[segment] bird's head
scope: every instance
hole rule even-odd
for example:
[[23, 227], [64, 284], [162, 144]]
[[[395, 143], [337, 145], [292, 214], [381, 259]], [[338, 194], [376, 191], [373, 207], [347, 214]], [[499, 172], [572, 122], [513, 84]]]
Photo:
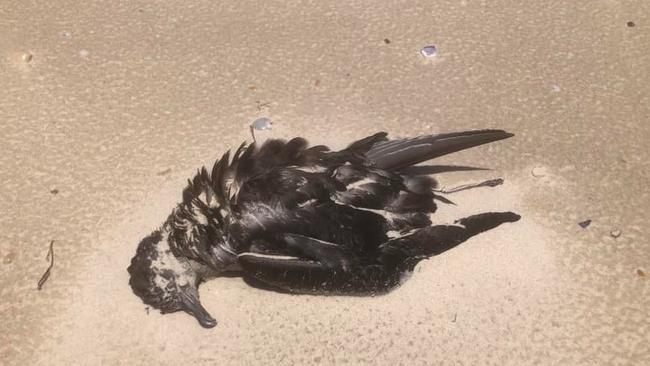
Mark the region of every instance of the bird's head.
[[130, 276], [129, 283], [135, 293], [147, 304], [165, 313], [184, 311], [195, 317], [201, 326], [208, 328], [215, 326], [217, 322], [199, 302], [198, 285], [201, 280], [201, 272], [195, 269], [199, 264], [190, 259], [176, 256], [171, 249], [169, 242], [170, 236], [167, 232], [156, 231], [141, 241], [128, 269]]

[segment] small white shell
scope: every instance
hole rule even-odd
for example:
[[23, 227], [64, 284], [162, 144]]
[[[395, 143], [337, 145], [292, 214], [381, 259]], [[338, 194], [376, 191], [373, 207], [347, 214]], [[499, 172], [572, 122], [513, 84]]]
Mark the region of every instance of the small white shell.
[[249, 126], [253, 129], [258, 130], [270, 130], [272, 127], [272, 122], [269, 118], [263, 117], [251, 122], [253, 123]]
[[428, 58], [434, 58], [437, 56], [438, 52], [437, 47], [434, 45], [430, 45], [423, 47], [420, 51], [423, 57]]

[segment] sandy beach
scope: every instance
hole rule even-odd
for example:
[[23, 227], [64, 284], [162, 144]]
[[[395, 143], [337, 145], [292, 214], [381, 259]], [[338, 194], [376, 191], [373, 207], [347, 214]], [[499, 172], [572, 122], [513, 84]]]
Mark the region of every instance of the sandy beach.
[[[532, 2], [496, 1], [303, 1], [298, 3], [237, 1], [31, 2], [4, 0], [0, 10], [0, 365], [335, 365], [650, 365], [650, 213], [650, 147], [650, 2], [613, 0]], [[515, 138], [442, 157], [436, 163], [479, 166], [492, 170], [446, 173], [436, 176], [443, 188], [502, 177], [504, 185], [454, 193], [455, 206], [443, 205], [434, 218], [441, 222], [483, 211], [512, 210], [522, 215], [522, 220], [477, 236], [459, 247], [420, 263], [408, 281], [388, 295], [372, 297], [288, 295], [251, 288], [238, 278], [218, 278], [200, 286], [201, 300], [220, 323], [213, 329], [203, 329], [185, 313], [165, 315], [147, 307], [131, 291], [126, 270], [138, 242], [161, 224], [176, 204], [187, 181], [201, 165], [210, 165], [224, 152], [251, 138], [248, 125], [261, 116], [273, 120], [273, 130], [257, 132], [260, 138], [306, 137], [310, 142], [338, 147], [382, 129], [394, 137], [489, 128], [504, 129], [515, 134]], [[45, 258], [52, 239], [56, 258], [49, 278], [40, 291], [35, 287], [49, 263]], [[436, 45], [438, 55], [427, 60], [419, 51], [426, 45]]]

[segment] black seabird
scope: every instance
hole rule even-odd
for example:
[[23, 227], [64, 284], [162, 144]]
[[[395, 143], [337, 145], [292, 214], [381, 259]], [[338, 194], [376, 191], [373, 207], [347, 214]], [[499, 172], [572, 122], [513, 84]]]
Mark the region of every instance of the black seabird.
[[201, 282], [226, 272], [236, 271], [247, 280], [273, 288], [294, 293], [335, 294], [374, 294], [388, 291], [398, 285], [404, 272], [411, 271], [420, 260], [442, 253], [475, 235], [504, 223], [517, 221], [520, 217], [512, 212], [489, 212], [466, 217], [450, 225], [432, 225], [429, 215], [436, 211], [436, 201], [450, 202], [436, 191], [436, 181], [413, 165], [450, 153], [514, 136], [502, 130], [482, 130], [394, 140], [387, 140], [387, 133], [381, 132], [357, 141], [340, 151], [331, 151], [323, 145], [309, 147], [305, 139], [295, 138], [289, 141], [268, 140], [260, 147], [242, 144], [231, 157], [229, 151], [216, 162], [211, 172], [202, 167], [183, 192], [183, 200], [172, 212], [161, 228], [141, 241], [128, 269], [132, 289], [145, 303], [166, 313], [183, 310], [192, 315], [206, 328], [217, 324], [199, 301], [198, 287]]

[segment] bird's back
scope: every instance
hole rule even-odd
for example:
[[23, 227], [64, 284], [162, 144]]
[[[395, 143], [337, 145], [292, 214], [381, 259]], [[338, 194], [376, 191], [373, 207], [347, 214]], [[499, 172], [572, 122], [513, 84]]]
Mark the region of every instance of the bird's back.
[[[274, 238], [288, 232], [346, 246], [358, 252], [371, 252], [388, 239], [390, 234], [404, 232], [430, 225], [428, 214], [435, 211], [436, 207], [432, 190], [434, 182], [431, 178], [405, 176], [393, 171], [377, 168], [366, 156], [373, 146], [385, 139], [385, 134], [377, 134], [352, 144], [346, 149], [336, 152], [331, 152], [322, 147], [308, 148], [303, 139], [295, 139], [288, 142], [277, 140], [269, 141], [238, 164], [246, 167], [235, 174], [235, 183], [238, 187], [232, 210], [236, 232], [241, 233], [239, 251], [272, 252], [276, 249], [287, 255], [287, 248], [273, 247]], [[265, 248], [255, 247], [256, 243], [264, 243]]]

